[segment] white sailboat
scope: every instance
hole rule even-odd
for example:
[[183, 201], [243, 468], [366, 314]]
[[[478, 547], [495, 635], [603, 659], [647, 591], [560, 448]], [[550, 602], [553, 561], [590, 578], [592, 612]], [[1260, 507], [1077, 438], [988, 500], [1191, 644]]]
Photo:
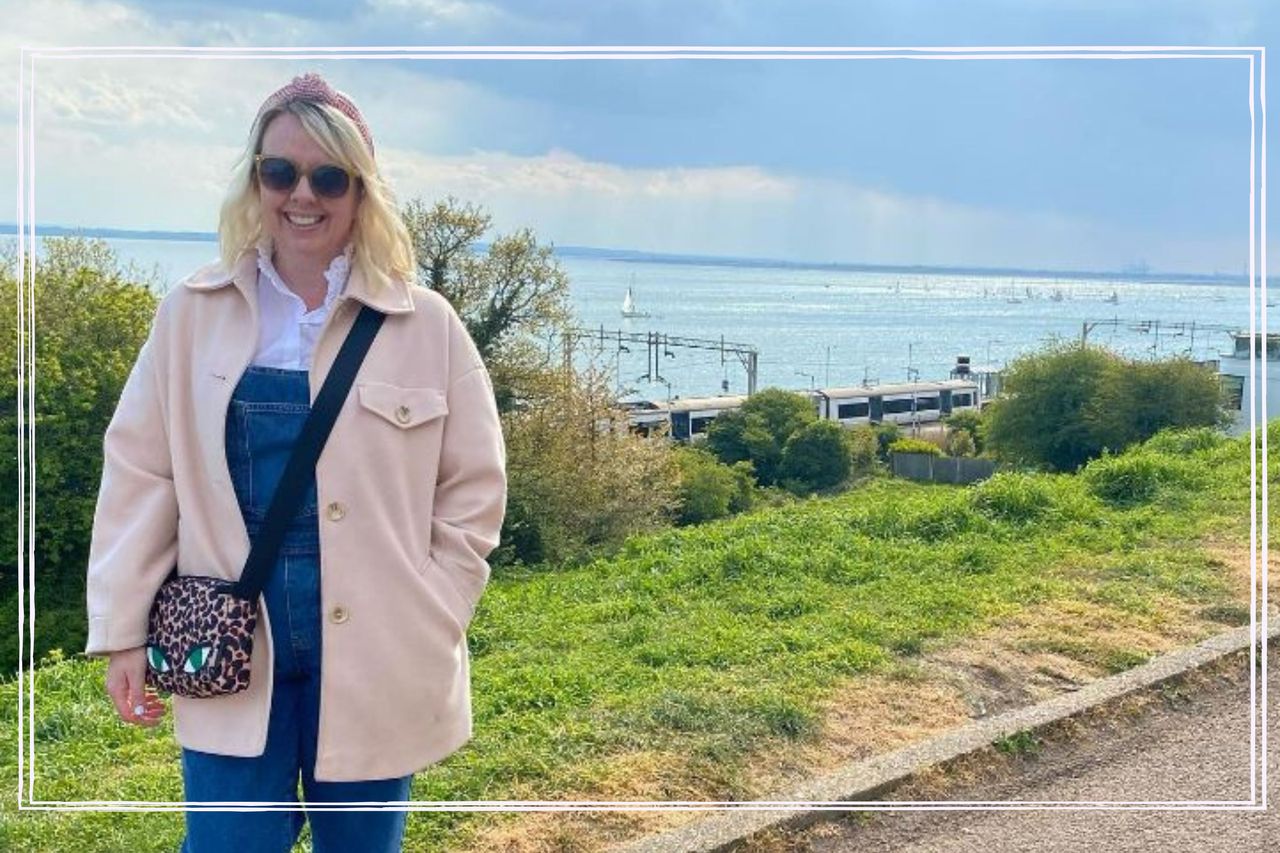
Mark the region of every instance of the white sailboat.
[[624, 299], [621, 313], [623, 317], [632, 318], [644, 318], [649, 316], [648, 312], [639, 311], [636, 307], [632, 289], [629, 285]]

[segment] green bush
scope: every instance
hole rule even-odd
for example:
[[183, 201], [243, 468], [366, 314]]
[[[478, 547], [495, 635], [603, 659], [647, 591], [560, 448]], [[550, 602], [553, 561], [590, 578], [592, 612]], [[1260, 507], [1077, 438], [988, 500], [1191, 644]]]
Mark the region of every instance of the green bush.
[[901, 437], [901, 430], [895, 423], [879, 423], [871, 427], [876, 438], [878, 448], [877, 452], [881, 462], [888, 463], [891, 445]]
[[959, 457], [973, 457], [976, 453], [976, 442], [971, 432], [966, 429], [951, 429], [947, 435], [946, 442], [948, 455]]
[[934, 456], [943, 456], [942, 450], [936, 445], [930, 442], [910, 437], [903, 437], [894, 441], [889, 447], [890, 452], [897, 453], [916, 453]]
[[1103, 452], [1106, 443], [1092, 427], [1091, 411], [1107, 375], [1122, 370], [1124, 362], [1120, 357], [1104, 349], [1063, 344], [1016, 359], [1005, 373], [1002, 395], [990, 403], [985, 411], [987, 441], [998, 457], [1007, 462], [1041, 466], [1054, 471], [1072, 471]]
[[598, 372], [549, 369], [537, 375], [530, 371], [522, 380], [524, 406], [501, 414], [506, 453], [509, 522], [505, 521], [501, 544], [489, 561], [496, 568], [511, 563], [576, 563], [613, 550], [635, 533], [667, 527], [675, 515], [679, 477], [667, 442], [637, 436], [624, 429], [604, 429], [601, 424], [621, 422], [623, 414], [611, 408], [607, 379]]
[[1025, 523], [1035, 521], [1047, 515], [1053, 509], [1054, 497], [1048, 478], [1044, 475], [1013, 472], [1000, 472], [971, 490], [973, 506], [982, 514], [995, 520], [1017, 523]]
[[1149, 450], [1163, 454], [1185, 456], [1219, 448], [1229, 440], [1224, 435], [1215, 429], [1207, 427], [1186, 429], [1165, 429], [1146, 442], [1144, 447]]
[[508, 491], [506, 507], [500, 538], [500, 543], [489, 556], [489, 561], [493, 567], [540, 563], [548, 558], [548, 551], [543, 532], [543, 514], [539, 512], [538, 502], [531, 496], [518, 489], [512, 488]]
[[1156, 361], [1133, 360], [1109, 372], [1099, 390], [1090, 414], [1091, 427], [1099, 434], [1104, 446], [1115, 452], [1145, 441], [1165, 429], [1224, 426], [1227, 422], [1220, 381], [1215, 372], [1183, 356]]
[[860, 425], [843, 430], [844, 439], [848, 450], [852, 471], [865, 474], [875, 468], [879, 455], [879, 446], [876, 432], [870, 426]]
[[1100, 499], [1114, 506], [1129, 506], [1153, 500], [1163, 486], [1191, 487], [1199, 484], [1205, 479], [1197, 465], [1176, 458], [1145, 450], [1133, 451], [1117, 456], [1106, 455], [1088, 464], [1083, 471], [1083, 477], [1090, 490]]
[[986, 443], [1004, 461], [1038, 466], [1052, 471], [1071, 472], [1108, 450], [1115, 453], [1147, 439], [1166, 428], [1212, 427], [1222, 424], [1221, 392], [1215, 373], [1182, 357], [1155, 362], [1130, 360], [1101, 348], [1056, 343], [1047, 349], [1017, 359], [1008, 370], [1001, 397], [991, 403], [984, 412]]
[[[32, 323], [36, 336], [34, 410], [26, 412], [26, 426], [35, 439], [35, 470], [38, 511], [34, 513], [34, 551], [39, 610], [34, 639], [37, 658], [56, 647], [73, 654], [83, 649], [87, 628], [84, 606], [84, 585], [92, 520], [101, 476], [102, 439], [126, 379], [149, 329], [158, 302], [145, 275], [122, 265], [105, 243], [77, 238], [51, 238], [43, 243], [43, 256], [36, 260]], [[0, 634], [17, 638], [18, 468], [17, 371], [9, 370], [0, 382], [0, 475], [5, 498], [0, 503], [0, 525], [3, 529], [0, 562]], [[11, 307], [18, 303], [18, 290], [11, 262], [0, 265], [0, 300]], [[14, 353], [19, 346], [15, 311], [7, 310], [0, 321], [6, 352]], [[0, 672], [11, 672], [17, 665], [16, 642], [0, 644]]]
[[714, 419], [707, 431], [707, 446], [721, 462], [729, 465], [742, 461], [751, 461], [757, 481], [764, 487], [780, 483], [780, 470], [787, 441], [796, 433], [818, 419], [812, 403], [803, 395], [777, 388], [768, 388], [753, 395], [738, 409], [726, 412]]
[[780, 468], [780, 477], [792, 492], [799, 494], [832, 487], [844, 481], [850, 473], [851, 463], [849, 449], [843, 434], [843, 428], [834, 422], [825, 420], [815, 420], [802, 428], [791, 436], [786, 443]]
[[971, 455], [981, 454], [984, 449], [984, 423], [980, 412], [969, 410], [962, 410], [949, 415], [943, 420], [949, 432], [953, 433], [962, 431], [968, 433], [974, 448]]
[[680, 476], [679, 501], [676, 522], [682, 525], [695, 524], [727, 516], [750, 508], [753, 497], [753, 479], [750, 462], [736, 462], [732, 466], [721, 464], [710, 451], [695, 447], [681, 447], [674, 452]]

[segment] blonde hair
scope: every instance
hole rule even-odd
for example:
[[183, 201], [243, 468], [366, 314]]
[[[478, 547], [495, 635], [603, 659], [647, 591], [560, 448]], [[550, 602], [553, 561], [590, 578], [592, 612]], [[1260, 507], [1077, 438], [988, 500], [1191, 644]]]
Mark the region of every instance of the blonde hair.
[[285, 112], [296, 115], [306, 132], [335, 162], [357, 176], [362, 195], [357, 205], [351, 238], [354, 248], [352, 262], [372, 288], [390, 287], [395, 279], [412, 285], [416, 278], [416, 261], [411, 238], [398, 210], [393, 192], [380, 173], [373, 155], [355, 124], [338, 110], [326, 104], [303, 101], [290, 101], [257, 117], [250, 131], [248, 144], [234, 167], [231, 181], [221, 209], [218, 233], [221, 259], [227, 270], [232, 269], [243, 252], [254, 247], [263, 235], [253, 157], [259, 154], [266, 129], [272, 120]]

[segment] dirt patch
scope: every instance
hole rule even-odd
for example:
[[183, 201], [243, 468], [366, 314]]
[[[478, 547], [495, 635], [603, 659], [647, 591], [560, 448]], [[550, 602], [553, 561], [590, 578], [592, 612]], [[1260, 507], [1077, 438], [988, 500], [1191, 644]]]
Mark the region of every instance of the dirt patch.
[[753, 757], [746, 779], [747, 796], [752, 799], [770, 798], [821, 772], [915, 743], [955, 727], [970, 718], [962, 693], [954, 685], [927, 680], [913, 669], [904, 669], [893, 675], [869, 675], [844, 685], [823, 704], [821, 733], [816, 741], [760, 753]]
[[[501, 851], [505, 853], [589, 853], [644, 835], [661, 832], [704, 816], [705, 812], [653, 811], [596, 811], [592, 812], [532, 812], [502, 816], [497, 823], [481, 828], [466, 845], [457, 849], [467, 851]], [[607, 764], [589, 772], [590, 782], [580, 790], [564, 793], [556, 797], [557, 801], [606, 802], [699, 801], [718, 798], [708, 792], [708, 780], [692, 770], [687, 757], [679, 754], [645, 751], [611, 757]], [[545, 791], [518, 788], [512, 795], [513, 800], [545, 800]]]
[[[1227, 570], [1226, 578], [1231, 585], [1233, 599], [1247, 605], [1252, 584], [1250, 551], [1247, 537], [1242, 540], [1215, 537], [1205, 541], [1202, 547], [1206, 555], [1216, 564]], [[1269, 548], [1267, 569], [1269, 602], [1274, 610], [1280, 603], [1280, 549], [1273, 545]], [[1261, 592], [1262, 567], [1259, 561], [1258, 582], [1258, 591]], [[1257, 557], [1261, 561], [1262, 555], [1260, 549]]]
[[[602, 811], [598, 812], [530, 812], [482, 829], [467, 845], [457, 849], [469, 851], [492, 851], [496, 853], [593, 853], [641, 836], [665, 831], [706, 813]], [[670, 820], [669, 814], [682, 820]]]

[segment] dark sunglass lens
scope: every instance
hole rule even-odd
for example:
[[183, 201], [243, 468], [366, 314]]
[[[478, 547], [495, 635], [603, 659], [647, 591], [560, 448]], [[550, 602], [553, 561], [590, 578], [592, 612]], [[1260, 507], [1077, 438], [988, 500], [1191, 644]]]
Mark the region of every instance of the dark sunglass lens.
[[350, 181], [348, 173], [340, 167], [329, 165], [323, 165], [318, 167], [311, 173], [310, 178], [312, 189], [319, 195], [331, 198], [339, 198], [346, 194]]
[[298, 180], [297, 171], [291, 162], [282, 158], [263, 158], [259, 164], [259, 177], [264, 186], [275, 191], [286, 191], [292, 189]]

